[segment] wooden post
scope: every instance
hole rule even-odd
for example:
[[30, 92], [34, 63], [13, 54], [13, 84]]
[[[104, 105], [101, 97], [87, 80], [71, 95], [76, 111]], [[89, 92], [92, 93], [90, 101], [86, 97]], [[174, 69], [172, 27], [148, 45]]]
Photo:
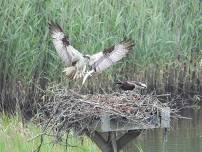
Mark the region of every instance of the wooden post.
[[[100, 121], [94, 123], [91, 127], [92, 129], [96, 129], [96, 131], [91, 132], [87, 130], [86, 135], [100, 148], [102, 152], [118, 152], [128, 143], [138, 137], [143, 129], [162, 128], [169, 128], [170, 126], [170, 108], [168, 107], [164, 107], [160, 112], [160, 114], [158, 114], [154, 117], [155, 116], [151, 116], [152, 121], [148, 120], [148, 125], [143, 125], [135, 123], [129, 121], [125, 123], [121, 123], [116, 121], [112, 121], [109, 116], [110, 115], [104, 114]], [[119, 133], [123, 134], [122, 135], [119, 139], [118, 134]], [[107, 133], [108, 135], [108, 140], [106, 137], [105, 139]]]
[[111, 141], [113, 149], [113, 152], [118, 152], [117, 148], [116, 137], [116, 132], [112, 132], [111, 137]]
[[102, 152], [118, 152], [128, 143], [136, 138], [141, 134], [141, 130], [130, 130], [117, 140], [115, 135], [116, 133], [117, 132], [112, 132], [112, 135], [111, 142], [107, 142], [102, 136], [102, 133], [100, 133], [96, 131], [92, 133], [91, 133], [88, 131], [85, 132], [88, 137], [100, 148]]
[[102, 136], [101, 134], [96, 131], [92, 133], [88, 132], [90, 131], [85, 131], [86, 135], [99, 147], [102, 152], [113, 152], [112, 146], [106, 141], [105, 140]]
[[117, 142], [117, 147], [119, 152], [125, 145], [126, 147], [126, 143], [127, 144], [136, 138], [140, 135], [142, 130], [131, 130], [129, 131], [122, 136]]

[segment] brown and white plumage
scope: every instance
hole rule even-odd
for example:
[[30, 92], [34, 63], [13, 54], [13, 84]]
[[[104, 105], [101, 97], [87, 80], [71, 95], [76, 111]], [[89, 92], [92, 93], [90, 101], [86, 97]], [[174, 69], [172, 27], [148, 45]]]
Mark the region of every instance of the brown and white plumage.
[[72, 56], [71, 52], [72, 53], [71, 49], [70, 48], [67, 52], [68, 47], [70, 44], [69, 40], [64, 34], [62, 29], [59, 25], [52, 22], [50, 22], [49, 25], [49, 32], [52, 38], [53, 42], [54, 45], [58, 54], [66, 65], [71, 65]]
[[135, 81], [117, 81], [119, 82], [115, 82], [115, 84], [118, 84], [120, 88], [121, 89], [125, 91], [130, 90], [132, 90], [136, 88], [139, 89], [146, 89], [147, 87], [147, 85], [141, 82]]
[[[57, 52], [67, 67], [66, 67], [64, 71], [68, 77], [68, 78], [72, 78], [76, 79], [82, 77], [83, 77], [83, 81], [82, 84], [85, 84], [84, 83], [88, 77], [94, 73], [100, 73], [120, 60], [124, 57], [125, 57], [133, 45], [130, 41], [123, 41], [109, 48], [105, 49], [102, 51], [92, 55], [84, 55], [77, 50], [72, 46], [70, 44], [68, 37], [66, 37], [62, 29], [58, 24], [51, 22], [49, 24], [49, 31], [51, 36], [53, 40], [53, 43], [55, 47]], [[90, 67], [91, 71], [86, 71], [86, 67]]]
[[66, 37], [61, 27], [56, 23], [50, 22], [49, 25], [49, 32], [52, 38], [53, 42], [54, 45], [58, 54], [67, 67], [64, 69], [64, 73], [65, 71], [67, 77], [71, 79], [81, 77], [85, 73], [82, 73], [85, 66], [82, 65], [86, 65], [86, 60], [80, 52], [76, 50], [72, 45], [71, 47], [68, 37]]
[[130, 41], [123, 41], [109, 48], [105, 49], [104, 50], [104, 51], [98, 53], [91, 56], [90, 59], [90, 65], [94, 68], [96, 72], [101, 72], [114, 64], [118, 61], [122, 59], [122, 58], [126, 56], [126, 55], [129, 51], [133, 45]]
[[126, 56], [126, 55], [133, 46], [133, 44], [129, 41], [123, 41], [109, 48], [105, 49], [101, 52], [99, 52], [91, 56], [90, 57], [89, 65], [91, 66], [92, 70], [90, 71], [84, 76], [82, 84], [84, 84], [87, 78], [94, 73], [94, 72], [99, 73], [103, 71], [114, 64], [120, 60], [124, 57]]

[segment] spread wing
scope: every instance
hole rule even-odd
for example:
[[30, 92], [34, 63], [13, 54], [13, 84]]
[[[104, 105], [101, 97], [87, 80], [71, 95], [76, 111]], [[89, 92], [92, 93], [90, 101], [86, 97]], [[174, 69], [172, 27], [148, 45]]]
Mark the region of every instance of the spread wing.
[[101, 52], [95, 54], [90, 57], [90, 61], [89, 63], [96, 72], [101, 72], [114, 64], [120, 60], [124, 57], [126, 56], [126, 55], [132, 47], [133, 46], [135, 45], [129, 41], [122, 41], [122, 42], [104, 50], [105, 51]]
[[53, 42], [53, 43], [58, 54], [62, 60], [66, 65], [71, 65], [82, 58], [84, 56], [72, 46], [71, 47], [70, 42], [68, 38], [69, 37], [66, 37], [62, 29], [58, 24], [51, 21], [51, 22], [47, 24], [49, 24], [49, 32], [52, 38]]

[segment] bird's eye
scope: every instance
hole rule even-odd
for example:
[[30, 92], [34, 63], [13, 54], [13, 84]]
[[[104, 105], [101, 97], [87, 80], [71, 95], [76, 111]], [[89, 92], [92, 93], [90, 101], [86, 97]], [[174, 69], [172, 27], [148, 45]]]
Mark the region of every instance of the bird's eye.
[[84, 58], [90, 59], [90, 56], [88, 55], [83, 55]]

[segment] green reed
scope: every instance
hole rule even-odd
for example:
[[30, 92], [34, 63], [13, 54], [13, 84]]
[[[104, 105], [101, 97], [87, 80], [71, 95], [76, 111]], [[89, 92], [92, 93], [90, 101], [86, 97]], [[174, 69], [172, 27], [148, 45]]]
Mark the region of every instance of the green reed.
[[[185, 77], [192, 80], [194, 69], [196, 73], [195, 79], [201, 79], [201, 67], [199, 64], [202, 58], [201, 46], [202, 38], [202, 9], [200, 0], [175, 0], [171, 1], [163, 0], [127, 0], [123, 1], [111, 0], [87, 0], [83, 1], [77, 0], [61, 0], [57, 1], [51, 0], [32, 1], [24, 0], [8, 0], [10, 1], [1, 0], [0, 19], [0, 82], [1, 102], [9, 101], [16, 97], [18, 83], [22, 84], [20, 90], [32, 95], [37, 93], [37, 89], [45, 89], [48, 82], [60, 82], [65, 79], [62, 72], [63, 65], [56, 53], [48, 33], [48, 28], [47, 23], [51, 20], [58, 22], [63, 27], [65, 32], [69, 37], [73, 46], [85, 54], [92, 54], [120, 41], [125, 37], [131, 38], [136, 44], [127, 59], [120, 61], [120, 63], [99, 76], [99, 80], [90, 81], [95, 85], [91, 86], [89, 84], [85, 85], [98, 90], [103, 87], [117, 79], [136, 79], [145, 81], [152, 86], [159, 84], [165, 84], [165, 74], [168, 73], [168, 75], [177, 69], [181, 69], [185, 63], [187, 68], [184, 73], [176, 71], [174, 75], [175, 79], [173, 83], [181, 77]], [[98, 84], [100, 79], [103, 80], [103, 84]], [[195, 56], [191, 56], [194, 52]]]
[[[23, 126], [20, 120], [16, 117], [9, 118], [1, 115], [0, 122], [0, 137], [1, 135], [0, 143], [0, 152], [32, 152], [37, 149], [40, 143], [40, 129], [35, 126], [34, 124], [30, 123], [26, 124], [26, 126]], [[68, 145], [66, 147], [66, 139], [64, 139], [64, 141], [60, 143], [56, 143], [52, 137], [45, 137], [40, 152], [88, 152], [90, 151], [99, 152], [98, 147], [97, 149], [96, 145], [92, 144], [91, 140], [86, 137], [82, 136], [83, 140], [83, 144], [81, 138], [77, 137], [76, 137], [71, 134], [69, 136], [67, 141]]]

